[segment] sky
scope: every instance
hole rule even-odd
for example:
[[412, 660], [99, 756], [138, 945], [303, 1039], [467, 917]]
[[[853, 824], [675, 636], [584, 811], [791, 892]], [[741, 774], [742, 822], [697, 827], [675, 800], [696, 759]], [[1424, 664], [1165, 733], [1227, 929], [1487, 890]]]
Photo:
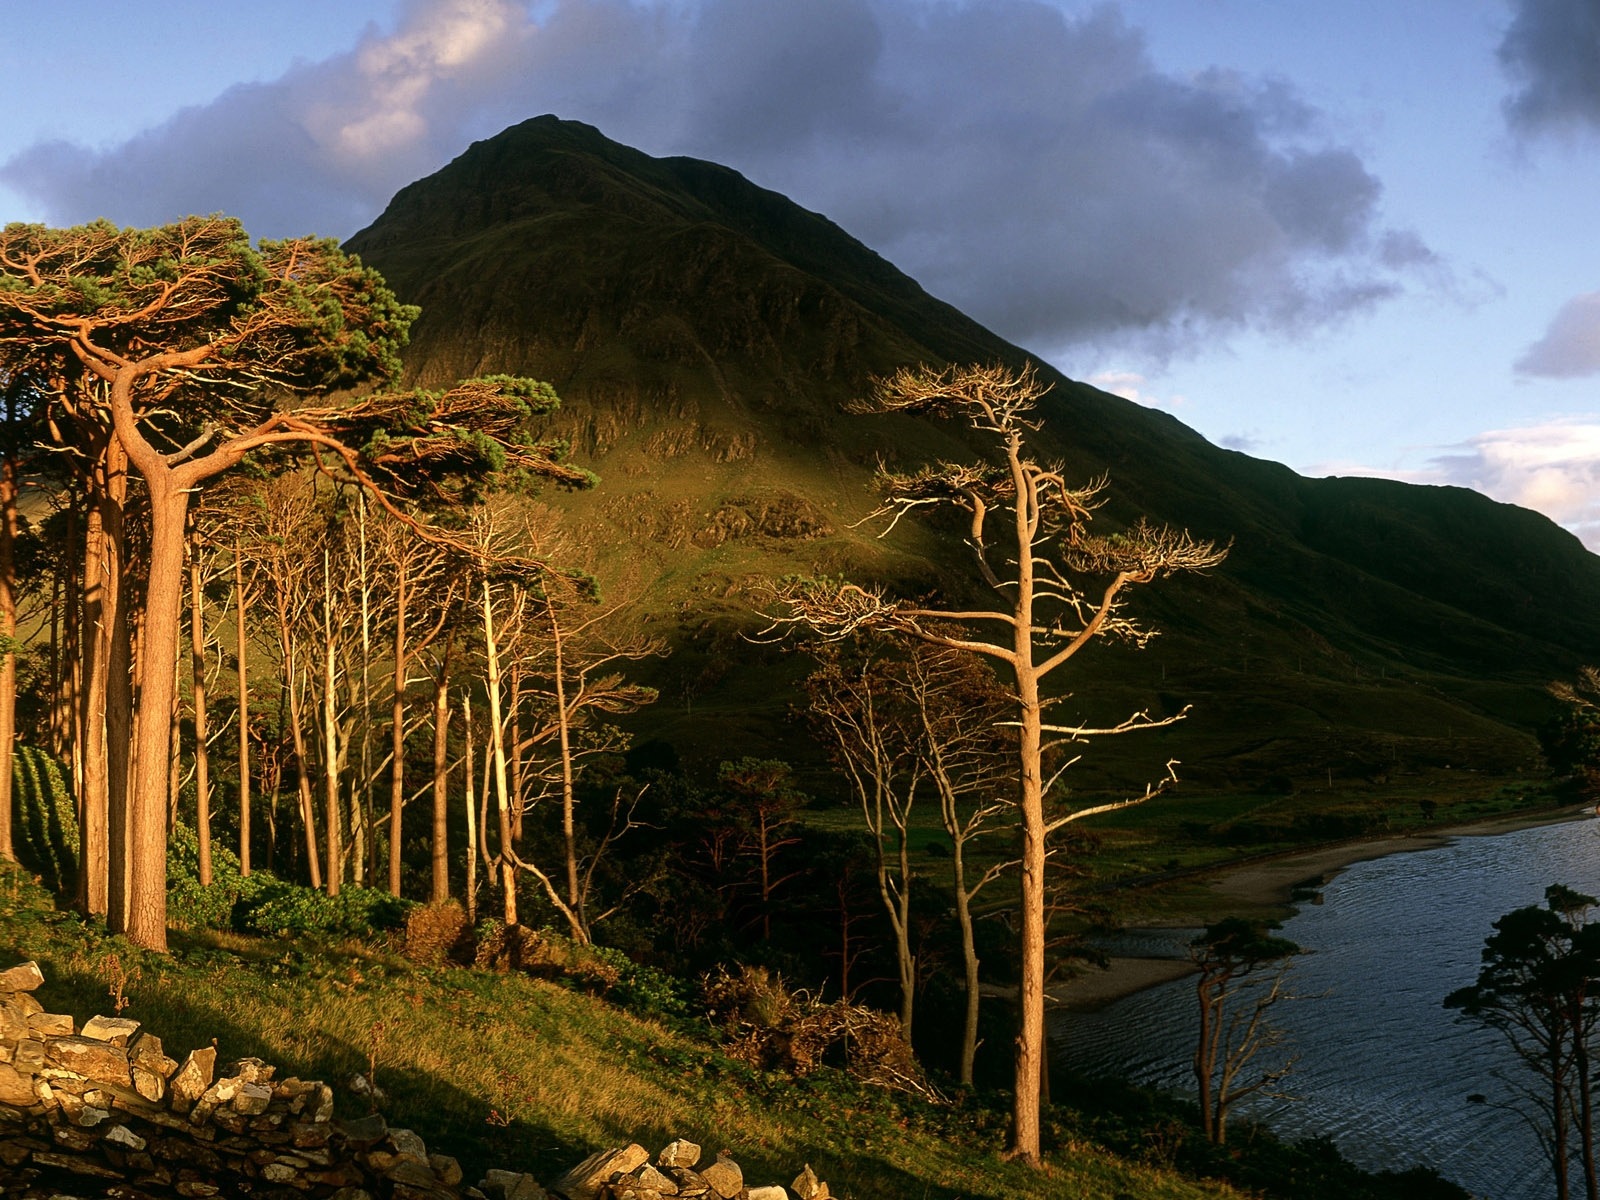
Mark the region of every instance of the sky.
[[1216, 444], [1285, 463], [1306, 475], [1365, 474], [1468, 487], [1543, 511], [1600, 550], [1600, 0], [489, 0], [82, 1], [11, 5], [1, 51], [0, 222], [152, 224], [216, 210], [239, 216], [255, 236], [350, 235], [377, 218], [394, 192], [515, 122], [552, 111], [654, 155], [682, 154], [721, 162], [829, 217], [943, 298], [1072, 376], [1172, 413]]

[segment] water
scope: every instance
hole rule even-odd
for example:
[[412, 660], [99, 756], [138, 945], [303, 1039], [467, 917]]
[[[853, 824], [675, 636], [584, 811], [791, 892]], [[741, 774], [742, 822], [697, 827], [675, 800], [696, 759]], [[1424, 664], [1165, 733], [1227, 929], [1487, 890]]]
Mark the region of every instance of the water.
[[[1518, 1102], [1517, 1086], [1536, 1078], [1517, 1065], [1500, 1034], [1463, 1021], [1441, 1005], [1446, 994], [1476, 979], [1483, 942], [1496, 919], [1513, 908], [1542, 903], [1545, 886], [1557, 882], [1600, 896], [1600, 822], [1582, 820], [1489, 837], [1461, 837], [1440, 848], [1396, 855], [1351, 866], [1323, 888], [1321, 904], [1307, 904], [1284, 925], [1283, 934], [1311, 952], [1298, 958], [1290, 979], [1300, 999], [1273, 1009], [1299, 1059], [1283, 1087], [1293, 1101], [1258, 1099], [1239, 1108], [1289, 1138], [1330, 1135], [1349, 1159], [1374, 1170], [1425, 1165], [1489, 1200], [1543, 1200], [1554, 1192], [1544, 1152], [1525, 1118], [1505, 1106]], [[1059, 1013], [1052, 1028], [1061, 1063], [1190, 1094], [1196, 1003], [1191, 979], [1147, 990], [1094, 1014]], [[1119, 953], [1180, 954], [1193, 930], [1146, 934], [1144, 946]], [[1490, 1104], [1468, 1102], [1474, 1092], [1488, 1097]]]

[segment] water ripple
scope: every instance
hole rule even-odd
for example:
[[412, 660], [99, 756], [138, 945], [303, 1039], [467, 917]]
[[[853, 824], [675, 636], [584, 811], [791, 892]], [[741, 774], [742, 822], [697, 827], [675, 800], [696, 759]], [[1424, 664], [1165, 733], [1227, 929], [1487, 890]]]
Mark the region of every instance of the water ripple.
[[[1498, 1034], [1459, 1020], [1441, 1005], [1445, 995], [1476, 978], [1483, 941], [1497, 917], [1518, 906], [1541, 903], [1545, 886], [1557, 882], [1600, 895], [1600, 824], [1584, 820], [1489, 837], [1461, 837], [1445, 846], [1354, 864], [1323, 889], [1323, 903], [1303, 906], [1282, 931], [1310, 952], [1298, 959], [1292, 977], [1300, 1000], [1276, 1010], [1300, 1059], [1286, 1085], [1294, 1101], [1260, 1100], [1240, 1107], [1288, 1137], [1330, 1135], [1350, 1159], [1377, 1170], [1423, 1164], [1491, 1200], [1540, 1200], [1552, 1191], [1545, 1155], [1528, 1123], [1514, 1110], [1521, 1070]], [[1195, 1027], [1193, 982], [1180, 980], [1128, 998], [1097, 1013], [1058, 1013], [1052, 1029], [1063, 1064], [1187, 1093]], [[1193, 931], [1146, 931], [1117, 948], [1120, 953], [1161, 954], [1180, 950]], [[1469, 1102], [1474, 1093], [1489, 1096], [1490, 1104]]]

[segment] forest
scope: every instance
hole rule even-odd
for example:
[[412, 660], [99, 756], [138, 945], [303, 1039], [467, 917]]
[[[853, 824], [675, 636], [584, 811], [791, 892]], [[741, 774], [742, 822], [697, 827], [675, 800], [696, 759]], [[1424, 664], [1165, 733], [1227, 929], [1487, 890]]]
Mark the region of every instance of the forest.
[[[1094, 855], [1123, 815], [1166, 800], [1185, 777], [1163, 737], [1190, 720], [1190, 697], [1161, 669], [1120, 678], [1080, 714], [1058, 676], [1089, 646], [1111, 645], [1111, 674], [1154, 638], [1175, 608], [1143, 601], [1144, 584], [1169, 584], [1249, 610], [1237, 584], [1216, 578], [1232, 553], [1230, 534], [1198, 535], [1132, 514], [1116, 478], [1066, 468], [1049, 452], [1056, 384], [1032, 365], [903, 357], [868, 375], [841, 421], [861, 420], [863, 453], [892, 419], [954, 429], [930, 456], [878, 459], [872, 499], [848, 516], [866, 543], [941, 544], [938, 569], [856, 581], [864, 556], [823, 556], [812, 572], [748, 571], [702, 615], [680, 598], [664, 620], [654, 545], [622, 539], [567, 500], [607, 493], [596, 417], [581, 437], [554, 386], [519, 373], [420, 380], [403, 353], [420, 318], [361, 257], [320, 238], [254, 243], [235, 220], [199, 217], [153, 229], [7, 227], [0, 245], [0, 859], [19, 860], [93, 925], [155, 955], [194, 929], [269, 938], [398, 936], [427, 924], [441, 954], [516, 958], [552, 938], [651, 1005], [679, 1011], [684, 979], [769, 1008], [815, 1002], [886, 1011], [925, 1091], [1002, 1088], [1007, 1159], [1038, 1166], [1053, 1141], [1045, 1007], [1052, 980], [1097, 961], [1087, 936], [1112, 921], [1121, 883]], [[1327, 771], [1358, 776], [1359, 798], [1301, 803], [1289, 827], [1164, 808], [1138, 836], [1136, 874], [1173, 875], [1276, 842], [1362, 833], [1400, 819], [1395, 801], [1370, 801], [1401, 759], [1468, 754], [1474, 804], [1522, 768], [1531, 741], [1521, 694], [1509, 686], [1474, 703], [1469, 734], [1327, 735]], [[1281, 961], [1281, 944], [1260, 924], [1213, 928], [1196, 947], [1203, 1013], [1231, 980]], [[1210, 1044], [1199, 1079], [1205, 1143], [1224, 1143], [1228, 1102], [1258, 1085], [1229, 1047]], [[754, 501], [714, 509], [724, 537], [805, 541], [824, 524], [800, 503], [737, 525]], [[736, 668], [786, 730], [782, 740], [756, 740], [716, 693]], [[653, 712], [700, 703], [694, 755]], [[1345, 686], [1374, 687], [1370, 667], [1308, 642]], [[1133, 769], [1072, 782], [1106, 740]], [[1249, 768], [1292, 799], [1279, 746]], [[1520, 779], [1501, 807], [1539, 803]], [[663, 669], [688, 646], [694, 671]]]

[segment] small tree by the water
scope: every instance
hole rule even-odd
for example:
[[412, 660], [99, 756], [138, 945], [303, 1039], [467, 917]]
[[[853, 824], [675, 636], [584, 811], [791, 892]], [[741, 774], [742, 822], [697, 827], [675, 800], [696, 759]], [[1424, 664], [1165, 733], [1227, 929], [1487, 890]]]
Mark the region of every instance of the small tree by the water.
[[1558, 1200], [1570, 1197], [1569, 1167], [1576, 1138], [1587, 1200], [1600, 1196], [1593, 1142], [1593, 1093], [1592, 1042], [1600, 1013], [1600, 922], [1588, 919], [1599, 900], [1559, 884], [1546, 888], [1544, 905], [1519, 908], [1498, 919], [1482, 950], [1482, 965], [1475, 984], [1452, 992], [1443, 1003], [1502, 1033], [1534, 1081], [1523, 1093], [1534, 1109], [1530, 1116], [1550, 1156]]

